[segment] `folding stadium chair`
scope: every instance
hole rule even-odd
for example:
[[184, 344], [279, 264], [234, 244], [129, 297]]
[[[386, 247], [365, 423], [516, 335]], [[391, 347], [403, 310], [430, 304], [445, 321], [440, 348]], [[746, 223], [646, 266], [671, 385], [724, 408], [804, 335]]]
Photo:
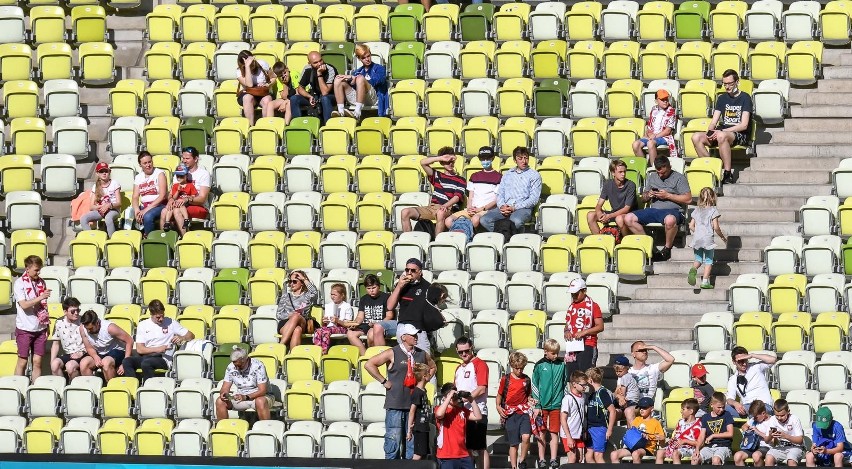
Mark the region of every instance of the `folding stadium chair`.
[[627, 0], [617, 0], [609, 3], [605, 9], [600, 14], [600, 21], [601, 37], [604, 41], [609, 42], [616, 40], [628, 40], [634, 37], [636, 16], [639, 10], [639, 6], [638, 2]]
[[535, 10], [530, 13], [528, 18], [529, 36], [533, 41], [543, 41], [561, 39], [564, 35], [564, 26], [563, 22], [567, 8], [566, 4], [559, 2], [543, 2], [535, 6]]
[[781, 16], [781, 28], [783, 39], [787, 42], [791, 42], [799, 40], [812, 40], [817, 37], [822, 6], [819, 2], [805, 0], [792, 2], [787, 11], [783, 12]]
[[601, 18], [601, 14], [602, 6], [600, 2], [592, 1], [581, 1], [572, 5], [570, 10], [565, 15], [565, 23], [567, 39], [573, 41], [594, 39], [597, 35]]

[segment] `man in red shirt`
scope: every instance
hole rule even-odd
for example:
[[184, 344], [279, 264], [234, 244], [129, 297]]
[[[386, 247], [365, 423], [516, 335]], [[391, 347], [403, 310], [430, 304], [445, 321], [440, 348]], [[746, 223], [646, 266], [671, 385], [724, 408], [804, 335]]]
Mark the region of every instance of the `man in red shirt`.
[[[565, 358], [568, 375], [575, 371], [584, 371], [595, 366], [597, 358], [597, 334], [604, 330], [604, 324], [600, 307], [586, 293], [587, 286], [583, 280], [578, 278], [569, 283], [569, 291], [572, 297], [572, 304], [568, 307], [564, 337], [569, 344], [566, 348]], [[571, 352], [570, 341], [583, 339], [583, 350]]]
[[437, 429], [437, 447], [436, 456], [438, 460], [440, 469], [473, 469], [474, 466], [466, 445], [466, 426], [468, 421], [479, 421], [482, 417], [479, 407], [473, 403], [473, 398], [469, 393], [463, 398], [458, 397], [456, 388], [453, 383], [445, 383], [441, 389], [441, 393], [444, 397], [441, 403], [435, 410]]
[[478, 407], [483, 417], [478, 421], [471, 421], [467, 422], [466, 442], [467, 448], [478, 453], [474, 455], [478, 469], [490, 469], [490, 460], [487, 448], [486, 436], [487, 430], [487, 396], [489, 377], [489, 370], [487, 364], [482, 360], [475, 356], [472, 339], [462, 335], [455, 343], [456, 350], [462, 362], [455, 371], [454, 384], [459, 391], [466, 391], [470, 393], [473, 403], [465, 406], [469, 408]]

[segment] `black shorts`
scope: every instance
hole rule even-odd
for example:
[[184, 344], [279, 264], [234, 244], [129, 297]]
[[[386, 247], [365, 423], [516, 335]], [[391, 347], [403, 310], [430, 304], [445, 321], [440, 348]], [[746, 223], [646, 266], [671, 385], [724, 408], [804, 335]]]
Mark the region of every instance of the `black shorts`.
[[367, 334], [370, 329], [372, 328], [372, 324], [364, 323], [361, 324], [357, 326], [358, 327], [356, 328], [362, 332], [362, 334]]
[[[734, 136], [734, 141], [732, 146], [749, 146], [749, 134], [745, 132], [731, 132]], [[717, 142], [713, 141], [711, 146], [718, 146]], [[720, 130], [725, 130], [724, 128]]]
[[529, 414], [523, 413], [515, 413], [506, 418], [505, 427], [507, 440], [510, 446], [515, 446], [520, 444], [522, 435], [531, 435], [532, 431]]
[[98, 354], [101, 359], [108, 357], [112, 357], [115, 362], [116, 368], [122, 365], [123, 361], [125, 357], [125, 351], [116, 349], [104, 354]]
[[472, 421], [468, 420], [466, 424], [466, 445], [469, 450], [483, 450], [487, 448], [486, 434], [487, 432], [487, 415], [482, 415], [482, 419], [479, 421]]
[[81, 360], [88, 356], [84, 353], [81, 357], [76, 359], [71, 357], [71, 354], [64, 354], [58, 357], [62, 362], [65, 366], [68, 362], [73, 361], [78, 363], [78, 365], [81, 361]]
[[430, 444], [430, 432], [414, 431], [413, 434], [413, 453], [424, 458], [431, 453]]

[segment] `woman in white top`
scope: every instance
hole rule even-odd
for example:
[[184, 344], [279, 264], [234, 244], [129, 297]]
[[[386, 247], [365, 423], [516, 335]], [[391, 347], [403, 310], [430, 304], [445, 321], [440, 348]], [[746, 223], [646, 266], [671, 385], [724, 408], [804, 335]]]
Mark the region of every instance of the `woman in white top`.
[[83, 230], [91, 230], [90, 223], [104, 220], [106, 225], [107, 234], [111, 237], [116, 228], [116, 220], [119, 215], [119, 209], [121, 205], [120, 196], [121, 185], [116, 180], [112, 180], [110, 176], [111, 172], [107, 163], [103, 162], [99, 162], [96, 166], [96, 180], [92, 187], [90, 201], [90, 211], [81, 217], [81, 226]]
[[168, 195], [166, 176], [162, 170], [153, 166], [152, 155], [146, 151], [141, 151], [138, 157], [138, 162], [142, 170], [135, 178], [131, 205], [136, 210], [135, 215], [136, 222], [143, 224], [143, 236], [147, 236], [155, 228], [161, 212], [165, 206], [166, 199]]
[[243, 107], [244, 114], [251, 126], [255, 124], [255, 107], [260, 106], [263, 110], [273, 101], [270, 92], [270, 84], [276, 77], [266, 62], [255, 58], [249, 50], [243, 50], [237, 56], [238, 76], [237, 103]]

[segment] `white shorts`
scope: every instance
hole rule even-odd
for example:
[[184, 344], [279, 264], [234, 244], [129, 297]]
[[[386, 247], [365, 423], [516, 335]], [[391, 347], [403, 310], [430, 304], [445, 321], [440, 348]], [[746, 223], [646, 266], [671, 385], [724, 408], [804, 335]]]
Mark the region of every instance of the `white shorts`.
[[782, 446], [778, 447], [773, 447], [768, 451], [767, 456], [772, 456], [780, 466], [786, 464], [786, 461], [792, 459], [798, 463], [801, 459], [803, 455], [803, 451], [801, 447], [797, 446]]
[[[363, 106], [377, 106], [377, 94], [375, 89], [365, 80], [364, 82], [367, 88], [364, 99]], [[349, 104], [354, 105], [357, 103], [357, 93], [354, 84], [347, 88], [345, 96], [346, 100]]]
[[701, 448], [700, 452], [701, 462], [711, 462], [713, 457], [717, 457], [721, 459], [723, 463], [730, 459], [731, 455], [731, 450], [729, 447], [720, 446], [716, 447], [705, 447]]

